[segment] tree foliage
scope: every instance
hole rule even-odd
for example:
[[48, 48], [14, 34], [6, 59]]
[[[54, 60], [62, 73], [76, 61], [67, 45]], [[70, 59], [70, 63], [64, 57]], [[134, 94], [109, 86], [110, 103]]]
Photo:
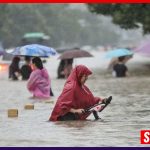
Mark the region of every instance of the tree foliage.
[[150, 4], [118, 4], [112, 3], [114, 4], [88, 4], [88, 7], [91, 12], [108, 16], [111, 16], [112, 18], [113, 23], [118, 24], [121, 28], [128, 29], [138, 28], [142, 26], [144, 35], [145, 34], [150, 33]]
[[54, 4], [2, 4], [0, 7], [0, 41], [2, 41], [5, 48], [16, 46], [20, 44], [22, 36], [28, 32], [42, 32], [50, 36], [50, 45], [53, 47], [59, 47], [64, 46], [62, 47], [89, 45], [96, 45], [116, 43], [120, 37], [113, 29], [109, 28], [109, 25], [103, 23], [99, 16], [94, 15], [87, 11], [83, 11], [75, 9], [69, 9], [69, 5], [67, 4], [56, 5]]

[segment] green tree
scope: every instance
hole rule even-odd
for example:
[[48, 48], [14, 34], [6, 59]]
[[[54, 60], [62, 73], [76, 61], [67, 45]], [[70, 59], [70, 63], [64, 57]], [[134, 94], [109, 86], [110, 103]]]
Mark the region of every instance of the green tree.
[[[7, 20], [7, 12], [8, 12], [7, 8], [7, 4], [0, 4], [0, 31], [3, 31], [3, 26], [4, 28], [5, 23]], [[3, 36], [1, 33], [0, 35], [0, 39], [1, 41]]]
[[77, 46], [90, 45], [95, 46], [100, 45], [117, 43], [118, 39], [120, 39], [120, 35], [114, 29], [112, 23], [110, 29], [110, 22], [107, 24], [103, 22], [102, 17], [97, 16], [91, 13], [87, 9], [86, 11], [82, 11], [78, 9], [70, 9], [69, 4], [61, 4], [59, 5], [49, 4], [5, 4], [0, 6], [0, 40], [2, 41], [5, 48], [14, 47], [20, 45], [22, 36], [28, 32], [42, 32], [50, 36], [50, 41], [49, 45], [53, 47], [66, 47]]
[[112, 18], [113, 23], [118, 24], [121, 28], [128, 29], [138, 28], [142, 26], [144, 35], [145, 34], [150, 33], [150, 4], [118, 4], [112, 3], [114, 4], [88, 4], [88, 6], [89, 10], [93, 13], [100, 14], [108, 16], [111, 16]]
[[0, 29], [2, 27], [4, 22], [3, 21], [5, 20], [7, 9], [7, 5], [5, 4], [1, 4], [0, 7], [0, 19], [1, 17], [0, 22]]

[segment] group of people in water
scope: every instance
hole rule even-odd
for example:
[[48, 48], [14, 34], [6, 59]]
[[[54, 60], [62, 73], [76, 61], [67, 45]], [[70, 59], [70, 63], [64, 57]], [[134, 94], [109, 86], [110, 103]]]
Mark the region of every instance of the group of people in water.
[[21, 75], [22, 80], [27, 80], [27, 87], [30, 92], [33, 93], [33, 98], [47, 99], [54, 95], [51, 88], [51, 80], [49, 75], [47, 71], [43, 66], [43, 62], [42, 61], [39, 57], [34, 57], [32, 60], [32, 64], [31, 62], [31, 58], [27, 56], [26, 58], [25, 56], [25, 63], [21, 68], [19, 67], [20, 57], [17, 57], [17, 56], [13, 58], [12, 62], [9, 67], [9, 78], [13, 80], [18, 80], [18, 79]]
[[19, 65], [20, 61], [20, 57], [14, 57], [11, 64], [10, 63], [9, 70], [9, 78], [13, 80], [18, 80], [18, 79], [21, 75], [23, 81], [24, 80], [28, 80], [30, 75], [32, 71], [31, 64], [31, 58], [28, 56], [26, 56], [25, 59], [25, 63], [20, 69]]
[[[91, 113], [92, 112], [85, 113], [85, 109], [99, 103], [103, 103], [106, 104], [107, 102], [107, 98], [105, 98], [95, 97], [90, 90], [85, 84], [88, 78], [92, 73], [90, 69], [83, 65], [78, 65], [73, 69], [72, 65], [73, 63], [73, 59], [69, 59], [67, 60], [62, 60], [58, 68], [58, 78], [66, 78], [66, 81], [63, 89], [59, 97], [58, 98], [53, 110], [49, 119], [51, 121], [55, 121], [78, 120], [85, 120]], [[25, 57], [25, 63], [20, 69], [19, 66], [20, 58], [18, 57], [14, 57], [12, 62], [9, 68], [9, 78], [10, 78], [17, 81], [19, 76], [22, 76], [22, 80], [27, 80], [27, 89], [32, 93], [34, 98], [47, 99], [49, 99], [52, 91], [51, 90], [51, 80], [46, 68], [44, 68], [42, 60], [38, 57], [35, 57], [31, 59], [30, 57]], [[128, 70], [124, 62], [125, 58], [126, 57], [119, 57], [117, 61], [113, 66], [113, 71], [115, 71], [115, 76], [118, 77], [124, 77], [128, 75], [128, 73], [127, 75]], [[94, 114], [97, 112], [93, 112]]]

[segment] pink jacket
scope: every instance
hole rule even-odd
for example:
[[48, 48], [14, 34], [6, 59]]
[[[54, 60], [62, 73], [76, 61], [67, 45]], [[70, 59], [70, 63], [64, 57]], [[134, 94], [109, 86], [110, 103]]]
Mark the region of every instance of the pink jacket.
[[50, 98], [50, 78], [46, 69], [43, 68], [42, 70], [38, 69], [37, 69], [33, 71], [32, 72], [28, 81], [27, 86], [28, 90], [32, 93], [33, 93], [33, 96], [39, 98]]

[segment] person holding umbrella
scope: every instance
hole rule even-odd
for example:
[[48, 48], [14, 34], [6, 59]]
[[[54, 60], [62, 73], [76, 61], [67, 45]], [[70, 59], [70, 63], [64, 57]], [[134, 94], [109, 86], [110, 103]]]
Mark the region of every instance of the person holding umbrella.
[[[47, 87], [50, 87], [49, 81], [48, 74], [46, 70], [46, 69], [43, 68], [43, 65], [41, 59], [38, 57], [42, 57], [46, 58], [50, 56], [54, 56], [58, 54], [57, 53], [55, 49], [51, 47], [43, 46], [45, 45], [35, 44], [30, 44], [28, 45], [23, 46], [19, 47], [17, 47], [9, 54], [20, 56], [24, 56], [35, 57], [32, 61], [34, 69], [30, 76], [28, 84], [28, 90], [32, 92], [34, 97], [40, 97], [44, 98], [48, 97], [52, 95], [52, 96], [54, 95], [51, 89], [51, 87], [47, 92]], [[44, 85], [43, 90], [41, 87], [43, 83]], [[40, 83], [40, 79], [40, 78], [43, 79]], [[38, 77], [38, 73], [39, 71], [39, 75]], [[35, 73], [35, 78], [34, 76]], [[36, 78], [37, 80], [34, 79]], [[46, 94], [49, 93], [48, 95]], [[32, 80], [33, 78], [33, 82]], [[38, 81], [39, 83], [37, 83]], [[47, 81], [47, 85], [46, 83]], [[36, 86], [37, 84], [37, 88]], [[45, 86], [46, 84], [46, 88]]]
[[122, 57], [118, 57], [118, 63], [116, 63], [113, 67], [113, 76], [118, 77], [125, 77], [129, 76], [128, 69], [124, 62], [124, 61], [126, 58], [126, 56], [120, 56]]
[[111, 69], [112, 68], [113, 70], [112, 75], [116, 77], [124, 77], [128, 76], [128, 69], [126, 65], [125, 64], [129, 59], [133, 57], [133, 52], [131, 50], [123, 48], [118, 49], [112, 50], [107, 52], [105, 57], [107, 58], [111, 58], [112, 60], [110, 64], [109, 63], [109, 68], [107, 69]]
[[79, 48], [75, 47], [75, 48], [68, 49], [61, 54], [58, 59], [61, 59], [57, 72], [58, 76], [58, 80], [60, 78], [67, 78], [70, 74], [73, 68], [73, 59], [78, 58], [89, 57], [93, 57], [93, 55], [88, 52], [84, 50], [82, 50]]
[[36, 57], [32, 59], [32, 64], [33, 70], [29, 78], [27, 85], [28, 90], [32, 93], [33, 93], [33, 98], [47, 99], [50, 98], [50, 85], [51, 81], [47, 71], [43, 66], [42, 60], [38, 57]]
[[57, 76], [58, 74], [57, 78], [59, 79], [63, 78], [67, 78], [70, 74], [73, 68], [73, 58], [69, 58], [71, 59], [63, 59], [61, 60], [57, 70]]

